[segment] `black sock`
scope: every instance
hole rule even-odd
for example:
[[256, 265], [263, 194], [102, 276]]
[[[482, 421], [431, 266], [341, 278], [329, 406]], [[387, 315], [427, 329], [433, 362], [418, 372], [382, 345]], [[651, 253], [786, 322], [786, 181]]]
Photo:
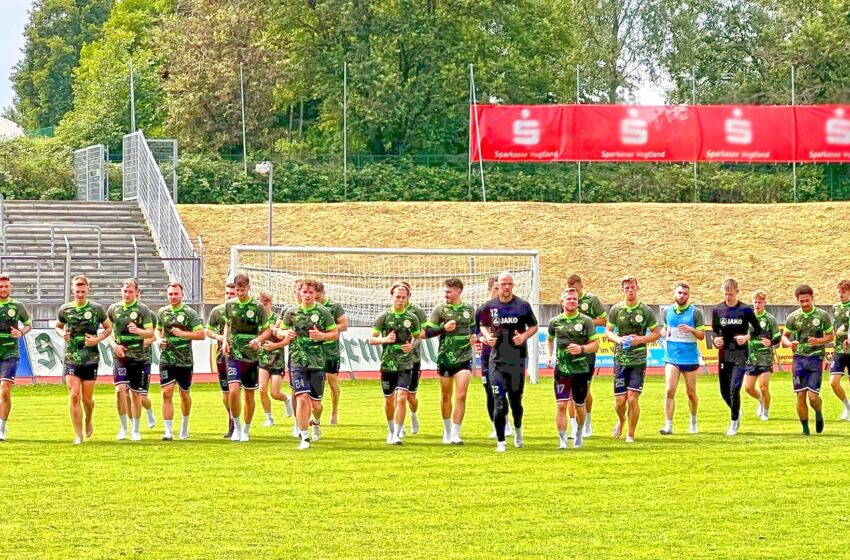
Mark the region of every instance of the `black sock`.
[[803, 430], [803, 434], [806, 435], [810, 435], [809, 422], [808, 420], [802, 420], [799, 422], [801, 422]]

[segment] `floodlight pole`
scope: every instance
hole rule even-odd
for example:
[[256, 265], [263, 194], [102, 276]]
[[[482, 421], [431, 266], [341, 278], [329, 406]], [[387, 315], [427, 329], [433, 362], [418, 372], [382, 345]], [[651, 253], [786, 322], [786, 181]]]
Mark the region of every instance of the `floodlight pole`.
[[[581, 161], [577, 161], [578, 183], [578, 203], [580, 204], [582, 201], [582, 172]], [[580, 65], [576, 64], [576, 105], [580, 104]]]
[[243, 64], [240, 62], [240, 103], [241, 109], [242, 131], [243, 157], [243, 166], [244, 172], [247, 176], [247, 146], [246, 133], [245, 110], [244, 83], [243, 68]]
[[344, 126], [343, 135], [343, 162], [344, 184], [344, 200], [347, 200], [347, 192], [348, 188], [347, 175], [347, 153], [348, 135], [347, 131], [348, 103], [348, 93], [347, 70], [347, 62], [344, 62], [343, 105], [343, 122]]
[[[698, 177], [698, 164], [695, 157], [693, 164], [694, 190], [694, 203], [699, 203]], [[695, 106], [696, 104], [696, 88], [695, 71], [692, 66], [691, 80], [692, 90], [692, 105]]]
[[130, 57], [129, 66], [129, 75], [130, 95], [130, 99], [131, 133], [136, 132], [135, 105], [134, 84], [134, 80], [133, 61]]
[[792, 165], [793, 187], [793, 201], [797, 203], [797, 181], [796, 158], [796, 115], [794, 111], [794, 108], [796, 100], [796, 86], [795, 82], [796, 74], [794, 64], [791, 67], [791, 94], [792, 116], [792, 140], [793, 144]]

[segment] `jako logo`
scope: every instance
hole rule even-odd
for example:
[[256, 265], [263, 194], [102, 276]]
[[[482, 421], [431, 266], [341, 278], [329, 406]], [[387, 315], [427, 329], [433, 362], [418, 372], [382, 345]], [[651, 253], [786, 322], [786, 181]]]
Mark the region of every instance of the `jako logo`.
[[835, 109], [835, 116], [827, 121], [826, 126], [826, 140], [828, 144], [837, 145], [850, 145], [850, 121], [845, 116], [845, 110], [841, 108]]
[[513, 139], [515, 144], [520, 145], [530, 146], [539, 144], [540, 140], [540, 124], [538, 120], [529, 119], [530, 115], [530, 110], [524, 108], [521, 112], [521, 119], [516, 120], [513, 125]]
[[620, 124], [620, 134], [622, 143], [628, 145], [645, 145], [648, 141], [648, 136], [647, 121], [638, 118], [638, 110], [633, 108], [628, 110], [628, 118], [622, 120]]
[[753, 140], [752, 126], [751, 121], [741, 118], [744, 112], [740, 109], [733, 109], [732, 118], [726, 119], [725, 124], [726, 141], [730, 144], [745, 145], [751, 144]]

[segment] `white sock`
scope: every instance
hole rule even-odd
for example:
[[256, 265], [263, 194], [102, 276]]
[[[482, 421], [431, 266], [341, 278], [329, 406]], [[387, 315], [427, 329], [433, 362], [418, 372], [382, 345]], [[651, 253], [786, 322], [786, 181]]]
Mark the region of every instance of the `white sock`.
[[403, 424], [395, 424], [394, 422], [393, 429], [393, 435], [397, 437], [400, 437], [400, 435], [404, 426]]
[[309, 435], [307, 430], [299, 430], [302, 442], [304, 440], [309, 440]]
[[247, 422], [243, 424], [242, 429], [242, 433], [247, 435], [249, 432], [250, 427], [250, 423], [247, 423]]
[[452, 423], [451, 426], [451, 432], [452, 436], [459, 436], [461, 428], [461, 424]]
[[850, 410], [850, 398], [845, 398], [843, 402], [844, 402], [844, 406], [849, 410]]
[[0, 420], [0, 432], [4, 432], [6, 431], [6, 427], [7, 421], [5, 420]]
[[673, 426], [673, 422], [670, 420], [666, 420], [665, 423], [665, 430], [669, 431], [672, 430]]
[[449, 419], [445, 419], [443, 420], [444, 428], [444, 435], [448, 435], [452, 432], [450, 432], [451, 428], [451, 420]]
[[146, 409], [146, 411], [149, 422], [154, 422], [155, 420], [154, 413], [151, 407], [150, 409]]
[[587, 411], [586, 414], [585, 425], [589, 425], [591, 422], [591, 412]]
[[697, 424], [697, 416], [695, 415], [691, 415], [690, 418], [690, 423], [692, 426]]
[[313, 421], [314, 425], [319, 426], [320, 426], [320, 420], [314, 418]]
[[388, 432], [393, 433], [394, 425], [394, 424], [393, 420], [389, 419], [387, 419]]
[[241, 422], [239, 418], [240, 417], [233, 417], [234, 429], [237, 430], [241, 430]]
[[125, 414], [123, 415], [119, 415], [119, 419], [121, 427], [122, 430], [126, 431], [127, 429], [127, 415]]
[[133, 432], [138, 433], [140, 432], [140, 418], [133, 418], [132, 421]]
[[188, 432], [189, 422], [189, 416], [182, 416], [181, 427], [181, 433], [185, 433], [184, 434]]
[[523, 429], [514, 427], [514, 431], [515, 439], [523, 440], [522, 434], [522, 430]]
[[576, 436], [574, 444], [574, 446], [581, 446], [583, 442], [583, 426], [581, 430], [580, 428], [576, 433]]
[[169, 435], [172, 433], [172, 429], [173, 421], [171, 420], [164, 420], [165, 433]]
[[572, 418], [571, 417], [570, 422], [572, 433], [576, 433], [578, 428], [577, 421], [575, 418]]
[[417, 423], [418, 421], [418, 417], [416, 412], [411, 412], [411, 422], [413, 423]]
[[568, 437], [567, 436], [565, 429], [564, 431], [558, 430], [559, 439], [564, 440]]
[[271, 412], [266, 412], [265, 415], [266, 419], [270, 421], [273, 420], [273, 417]]

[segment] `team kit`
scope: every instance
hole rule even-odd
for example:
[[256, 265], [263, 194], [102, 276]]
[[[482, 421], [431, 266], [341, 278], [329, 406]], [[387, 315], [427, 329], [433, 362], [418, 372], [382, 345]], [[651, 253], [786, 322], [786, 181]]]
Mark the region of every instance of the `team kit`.
[[[120, 424], [117, 440], [140, 441], [143, 410], [150, 429], [156, 422], [148, 392], [151, 379], [152, 345], [159, 345], [164, 441], [189, 439], [193, 367], [192, 340], [215, 340], [217, 371], [228, 427], [224, 437], [236, 442], [248, 442], [258, 390], [267, 426], [273, 426], [272, 401], [280, 402], [287, 417], [294, 416], [293, 436], [298, 439], [298, 449], [307, 450], [321, 438], [325, 385], [331, 391], [331, 425], [338, 424], [340, 352], [339, 337], [348, 327], [344, 309], [326, 294], [321, 281], [297, 279], [292, 287], [295, 303], [276, 314], [269, 294], [251, 295], [250, 278], [241, 273], [225, 286], [225, 302], [212, 309], [205, 326], [197, 312], [183, 303], [183, 285], [174, 281], [167, 286], [168, 303], [155, 312], [142, 302], [138, 283], [130, 278], [121, 285], [122, 300], [106, 308], [88, 299], [89, 281], [84, 275], [72, 279], [74, 300], [59, 307], [55, 329], [66, 342], [64, 374], [70, 397], [70, 415], [77, 445], [93, 435], [94, 387], [100, 360], [99, 344], [104, 341], [113, 348], [116, 407]], [[684, 377], [690, 415], [688, 433], [698, 434], [697, 374], [700, 367], [699, 343], [711, 327], [719, 354], [718, 378], [721, 396], [731, 412], [727, 436], [737, 435], [741, 425], [741, 389], [758, 401], [756, 416], [766, 422], [770, 414], [770, 378], [778, 345], [793, 351], [792, 381], [803, 436], [810, 435], [810, 409], [814, 411], [814, 432], [825, 430], [820, 393], [827, 344], [835, 344], [829, 369], [832, 390], [844, 406], [840, 420], [850, 420], [850, 403], [841, 382], [850, 372], [850, 280], [840, 280], [832, 316], [814, 305], [813, 288], [799, 284], [794, 293], [800, 307], [789, 315], [782, 330], [766, 308], [767, 293], [755, 290], [751, 306], [740, 301], [736, 279], [723, 280], [724, 301], [713, 308], [710, 326], [705, 323], [702, 312], [689, 303], [690, 289], [684, 282], [675, 286], [672, 303], [659, 318], [640, 300], [638, 279], [628, 275], [620, 281], [624, 299], [606, 310], [596, 295], [584, 290], [580, 276], [572, 275], [559, 299], [563, 312], [549, 321], [546, 339], [547, 361], [552, 368], [559, 449], [579, 448], [592, 433], [592, 391], [596, 357], [603, 335], [614, 345], [613, 391], [617, 420], [611, 435], [634, 444], [647, 365], [647, 345], [663, 340], [665, 369], [664, 425], [658, 430], [661, 435], [674, 434], [675, 397], [680, 380]], [[462, 445], [461, 429], [476, 356], [480, 354], [487, 410], [498, 452], [505, 452], [509, 435], [518, 449], [523, 446], [523, 399], [529, 338], [536, 342], [538, 323], [530, 303], [514, 294], [512, 274], [504, 272], [487, 280], [490, 300], [476, 309], [462, 300], [463, 281], [451, 277], [444, 282], [445, 301], [428, 313], [411, 302], [411, 285], [399, 281], [389, 288], [389, 307], [376, 318], [368, 344], [381, 347], [380, 376], [389, 445], [404, 445], [408, 408], [412, 435], [420, 431], [417, 394], [421, 368], [419, 345], [426, 338], [439, 337], [438, 363], [444, 445]], [[12, 297], [12, 279], [0, 274], [0, 441], [5, 441], [19, 354], [18, 340], [32, 329], [27, 306]], [[173, 425], [175, 388], [178, 394], [181, 416], [179, 431]], [[288, 371], [289, 394], [282, 388]]]

